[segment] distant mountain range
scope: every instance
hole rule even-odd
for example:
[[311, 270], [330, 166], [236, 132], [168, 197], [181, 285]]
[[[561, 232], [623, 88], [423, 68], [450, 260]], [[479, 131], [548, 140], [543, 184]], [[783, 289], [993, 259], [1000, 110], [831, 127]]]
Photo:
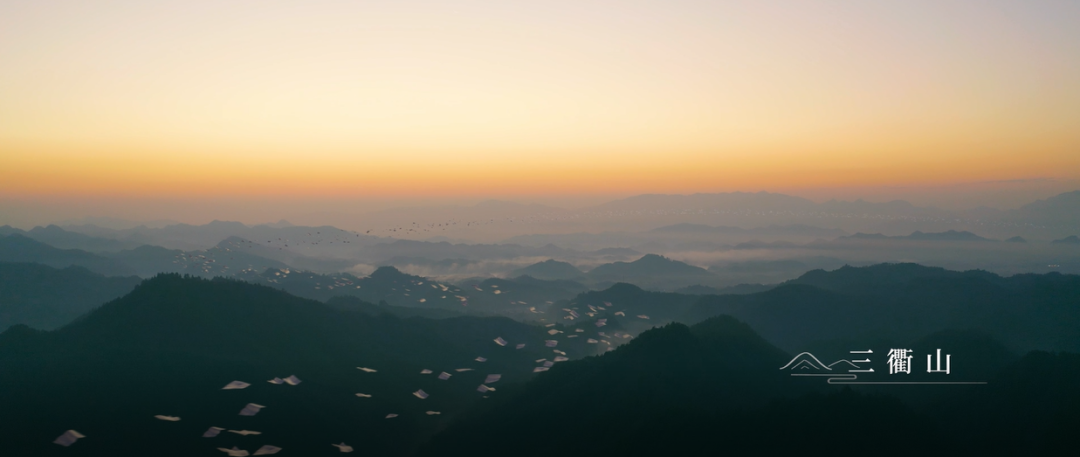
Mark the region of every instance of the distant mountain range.
[[58, 268], [62, 268], [75, 265], [84, 267], [91, 271], [110, 276], [125, 276], [135, 274], [135, 270], [122, 262], [78, 249], [59, 249], [17, 233], [4, 236], [0, 236], [0, 262], [34, 262]]
[[1080, 238], [1074, 235], [1060, 239], [1056, 240], [1051, 243], [1062, 245], [1080, 245]]
[[67, 324], [96, 307], [130, 292], [141, 280], [134, 276], [104, 276], [81, 267], [70, 266], [59, 269], [37, 263], [18, 263], [0, 262], [0, 332], [15, 324], [23, 324], [38, 329], [51, 330]]
[[[330, 226], [308, 227], [282, 222], [252, 226], [236, 222], [215, 221], [202, 225], [171, 224], [161, 227], [105, 228], [87, 224], [53, 225], [24, 230], [0, 226], [0, 234], [20, 235], [59, 249], [74, 249], [119, 261], [107, 266], [108, 261], [83, 259], [78, 263], [65, 260], [52, 265], [79, 264], [102, 273], [150, 275], [164, 270], [206, 275], [228, 274], [239, 269], [291, 268], [326, 273], [345, 271], [364, 272], [388, 264], [417, 274], [445, 276], [449, 281], [472, 276], [505, 276], [535, 261], [549, 258], [581, 265], [633, 260], [648, 252], [680, 259], [695, 258], [684, 253], [701, 254], [700, 265], [723, 263], [713, 259], [758, 256], [765, 258], [837, 257], [855, 265], [884, 261], [911, 261], [960, 269], [983, 268], [1004, 273], [1023, 271], [1080, 271], [1066, 253], [1046, 246], [1070, 244], [1080, 227], [1072, 214], [1080, 213], [1079, 191], [1066, 193], [1013, 210], [948, 211], [916, 207], [905, 202], [872, 203], [863, 201], [819, 203], [779, 194], [743, 193], [639, 196], [575, 211], [501, 202], [476, 204], [475, 211], [513, 210], [501, 219], [446, 222], [471, 227], [492, 227], [503, 224], [485, 239], [504, 239], [496, 244], [472, 244], [399, 239], [406, 235], [396, 232], [349, 231]], [[995, 239], [1010, 239], [1009, 246], [956, 245], [971, 252], [944, 255], [946, 251], [926, 246], [919, 248], [857, 245], [851, 241], [984, 242]], [[749, 279], [732, 277], [706, 286], [717, 287], [743, 283], [763, 283], [791, 278], [786, 273]], [[184, 256], [160, 250], [131, 252], [146, 245], [184, 252]], [[576, 221], [592, 221], [574, 233], [565, 233]], [[537, 233], [503, 237], [499, 234], [529, 229]], [[757, 251], [728, 257], [727, 251]], [[423, 230], [418, 223], [408, 222], [409, 230]], [[466, 232], [485, 233], [486, 228], [469, 228]], [[1021, 248], [1017, 239], [1027, 240], [1028, 249]], [[836, 248], [845, 252], [822, 252]]]
[[18, 234], [61, 249], [78, 249], [96, 253], [105, 252], [113, 252], [137, 246], [113, 239], [92, 236], [81, 233], [66, 230], [56, 225], [49, 225], [44, 227], [38, 226], [26, 231], [5, 225], [0, 228], [0, 236]]
[[1002, 212], [1000, 219], [1020, 221], [1033, 221], [1041, 224], [1068, 227], [1080, 227], [1080, 190], [1060, 194], [1046, 199], [1039, 200], [1025, 205], [1017, 209]]
[[967, 231], [961, 231], [947, 230], [949, 231], [934, 233], [925, 233], [920, 231], [916, 231], [906, 236], [887, 236], [877, 233], [873, 234], [857, 233], [853, 235], [841, 237], [839, 239], [879, 240], [891, 239], [900, 240], [933, 241], [997, 241], [982, 237]]
[[159, 228], [138, 227], [120, 230], [108, 229], [90, 225], [72, 225], [61, 228], [98, 238], [111, 239], [130, 247], [145, 245], [152, 245], [181, 250], [206, 250], [231, 237], [238, 237], [255, 242], [262, 246], [275, 249], [289, 247], [298, 254], [312, 256], [339, 258], [352, 253], [364, 246], [391, 240], [386, 238], [348, 231], [330, 226], [311, 227], [278, 224], [246, 225], [239, 222], [215, 220], [204, 225], [174, 224]]

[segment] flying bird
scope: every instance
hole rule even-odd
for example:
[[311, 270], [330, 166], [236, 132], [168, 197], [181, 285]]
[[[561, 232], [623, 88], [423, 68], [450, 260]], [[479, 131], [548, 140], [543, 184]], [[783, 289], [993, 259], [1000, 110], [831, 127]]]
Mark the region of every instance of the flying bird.
[[231, 457], [245, 457], [250, 455], [248, 451], [239, 449], [235, 446], [231, 449], [221, 448], [216, 448], [219, 450], [226, 453]]
[[211, 426], [202, 436], [202, 437], [207, 438], [215, 437], [219, 435], [221, 431], [225, 430], [224, 428], [216, 427]]
[[282, 448], [270, 445], [264, 445], [257, 450], [253, 455], [255, 456], [262, 455], [270, 455], [278, 453]]
[[261, 409], [266, 406], [250, 403], [244, 407], [239, 414], [243, 416], [253, 416], [258, 413]]
[[74, 443], [81, 438], [85, 438], [85, 436], [74, 430], [68, 430], [58, 437], [54, 442], [56, 444], [67, 447]]
[[242, 381], [232, 381], [222, 388], [222, 390], [227, 390], [242, 389], [246, 388], [250, 386], [250, 384]]

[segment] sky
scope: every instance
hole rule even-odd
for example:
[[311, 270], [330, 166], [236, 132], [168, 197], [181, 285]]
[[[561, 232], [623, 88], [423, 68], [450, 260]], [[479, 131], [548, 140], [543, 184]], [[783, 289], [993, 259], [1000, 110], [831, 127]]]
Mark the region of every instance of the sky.
[[1074, 182], [1080, 178], [1080, 27], [1080, 1], [587, 1], [208, 1], [0, 1], [0, 211], [32, 218], [120, 214], [134, 202], [178, 202], [196, 219], [200, 205], [292, 202], [296, 205], [449, 200], [496, 198], [524, 201], [592, 202], [625, 195], [762, 190], [840, 198], [890, 194], [872, 189], [909, 189], [915, 194], [975, 183]]

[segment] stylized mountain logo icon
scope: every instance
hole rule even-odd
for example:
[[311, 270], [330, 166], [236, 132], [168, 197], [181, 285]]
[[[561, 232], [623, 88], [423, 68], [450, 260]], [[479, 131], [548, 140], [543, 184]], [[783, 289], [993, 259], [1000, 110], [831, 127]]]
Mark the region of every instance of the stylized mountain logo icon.
[[827, 366], [828, 368], [837, 370], [850, 369], [857, 369], [861, 367], [850, 361], [845, 359], [841, 359], [832, 363]]
[[812, 354], [808, 352], [802, 352], [789, 361], [787, 364], [780, 368], [781, 371], [786, 369], [803, 371], [806, 370], [814, 370], [831, 371], [831, 368], [825, 365]]

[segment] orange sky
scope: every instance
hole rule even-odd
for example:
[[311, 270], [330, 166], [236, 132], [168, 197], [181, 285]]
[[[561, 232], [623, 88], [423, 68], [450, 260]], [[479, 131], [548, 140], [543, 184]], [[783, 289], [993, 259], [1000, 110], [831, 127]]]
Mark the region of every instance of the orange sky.
[[237, 197], [280, 196], [401, 198], [713, 192], [884, 186], [931, 186], [962, 182], [1037, 178], [1080, 179], [1080, 29], [1080, 6], [1074, 2], [767, 2], [647, 1], [455, 2], [228, 2], [187, 0], [183, 2], [5, 2], [0, 12], [0, 198]]

